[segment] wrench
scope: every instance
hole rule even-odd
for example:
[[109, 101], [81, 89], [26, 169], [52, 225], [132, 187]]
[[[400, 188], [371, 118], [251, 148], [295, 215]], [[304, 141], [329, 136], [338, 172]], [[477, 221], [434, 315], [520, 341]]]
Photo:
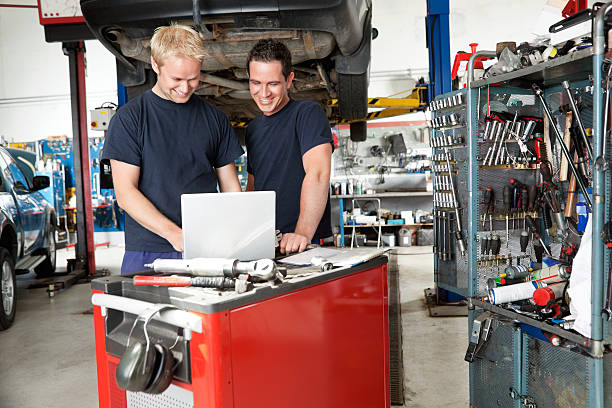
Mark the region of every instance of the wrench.
[[604, 308], [602, 311], [602, 316], [608, 321], [612, 319], [611, 299], [612, 297], [612, 263], [608, 272], [607, 283], [607, 289], [605, 303]]

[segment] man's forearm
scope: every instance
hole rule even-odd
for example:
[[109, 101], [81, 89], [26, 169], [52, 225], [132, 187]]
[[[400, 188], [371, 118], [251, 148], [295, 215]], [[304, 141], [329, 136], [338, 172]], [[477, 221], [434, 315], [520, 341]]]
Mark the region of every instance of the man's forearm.
[[324, 174], [307, 174], [303, 180], [300, 201], [300, 213], [296, 227], [295, 233], [305, 236], [309, 241], [312, 240], [327, 204], [329, 186], [329, 178]]
[[118, 203], [134, 220], [144, 227], [158, 235], [170, 241], [169, 237], [182, 231], [177, 225], [164, 215], [137, 189], [133, 188], [129, 188], [121, 191], [116, 191]]

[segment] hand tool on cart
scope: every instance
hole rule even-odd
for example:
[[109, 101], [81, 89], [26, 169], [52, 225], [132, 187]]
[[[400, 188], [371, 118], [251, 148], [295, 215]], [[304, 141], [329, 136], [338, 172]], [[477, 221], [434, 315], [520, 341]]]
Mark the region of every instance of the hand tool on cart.
[[499, 123], [495, 132], [495, 138], [491, 147], [491, 153], [488, 158], [488, 162], [483, 163], [484, 165], [491, 166], [493, 163], [494, 155], [495, 157], [497, 143], [499, 139], [500, 133], [502, 132], [503, 124]]
[[540, 102], [548, 120], [553, 131], [564, 155], [568, 162], [570, 168], [575, 177], [578, 184], [583, 194], [586, 204], [590, 211], [592, 211], [592, 203], [586, 187], [573, 161], [569, 151], [563, 140], [563, 138], [555, 124], [555, 121], [546, 101], [545, 101], [543, 92], [537, 84], [532, 84], [533, 91]]
[[533, 233], [534, 237], [534, 238], [538, 240], [542, 246], [542, 247], [549, 257], [552, 257], [551, 251], [542, 239], [542, 238], [538, 232], [538, 230], [534, 221], [532, 217], [528, 215], [528, 216], [525, 217], [529, 230]]
[[521, 212], [523, 220], [523, 227], [520, 234], [520, 241], [519, 239], [520, 244], [521, 252], [524, 253], [526, 252], [529, 242], [529, 233], [526, 227], [526, 223], [525, 219], [527, 214], [529, 202], [529, 194], [527, 186], [523, 185], [521, 188]]
[[491, 246], [492, 234], [492, 214], [494, 210], [494, 190], [488, 187], [483, 190], [484, 217], [483, 218], [483, 228], [484, 228], [488, 215], [489, 219], [489, 225], [490, 223], [489, 235], [486, 235], [483, 233], [481, 244], [481, 255], [489, 255], [490, 250]]
[[175, 287], [198, 287], [222, 289], [232, 289], [239, 293], [243, 293], [253, 289], [253, 283], [241, 278], [235, 279], [224, 277], [195, 277], [172, 275], [174, 276], [147, 276], [138, 275], [133, 277], [133, 282], [134, 286], [152, 286]]
[[456, 192], [453, 179], [452, 168], [450, 164], [450, 155], [447, 149], [445, 149], [445, 154], [449, 172], [449, 179], [451, 190], [456, 221], [455, 222], [455, 235], [458, 246], [462, 256], [464, 256], [466, 249], [466, 245], [463, 237], [461, 225], [459, 207], [459, 203], [457, 199]]
[[500, 159], [503, 157], [502, 154], [503, 150], [502, 147], [505, 138], [508, 132], [512, 122], [506, 121], [504, 125], [503, 130], [501, 133], [501, 137], [497, 149], [494, 165], [503, 164], [503, 158], [501, 162], [500, 163]]
[[486, 187], [483, 191], [484, 216], [483, 217], [483, 228], [484, 228], [487, 218], [487, 216], [491, 214], [492, 209], [494, 206], [494, 190], [491, 188]]
[[[610, 320], [612, 319], [612, 311], [611, 307], [612, 299], [612, 261], [608, 272], [606, 287], [606, 297], [604, 303], [604, 308], [602, 311], [602, 315], [605, 319]], [[605, 246], [612, 249], [612, 221], [608, 221], [603, 227], [602, 231], [600, 235]]]
[[509, 215], [512, 205], [512, 186], [504, 186], [503, 193], [503, 200], [505, 216], [506, 226], [506, 248], [508, 248], [509, 242]]
[[540, 241], [536, 240], [533, 241], [534, 256], [536, 260], [536, 263], [541, 264], [543, 259], [544, 248], [543, 247]]
[[490, 337], [492, 320], [491, 312], [486, 311], [474, 319], [472, 323], [472, 331], [470, 337], [470, 341], [464, 358], [466, 362], [472, 363], [479, 352]]
[[151, 268], [157, 272], [175, 272], [186, 273], [197, 276], [235, 278], [242, 274], [246, 274], [256, 281], [268, 281], [283, 278], [272, 259], [262, 259], [255, 261], [244, 262], [237, 259], [221, 258], [194, 258], [192, 259], [156, 259], [152, 264], [145, 264], [145, 267]]
[[612, 261], [610, 267], [608, 271], [606, 292], [606, 296], [604, 304], [604, 308], [602, 312], [602, 316], [608, 321], [612, 319], [612, 311], [611, 307], [612, 295]]
[[[577, 201], [576, 186], [576, 179], [573, 173], [570, 177], [568, 187], [564, 213], [565, 218], [570, 218], [575, 219], [575, 209]], [[575, 152], [574, 156], [575, 160], [577, 155]]]
[[[565, 123], [563, 133], [564, 143], [571, 151], [572, 141], [572, 134], [571, 130], [572, 122], [572, 112], [566, 110], [564, 106], [560, 106], [559, 110], [565, 113]], [[559, 175], [559, 181], [567, 181], [568, 171], [568, 164], [566, 159], [563, 156], [561, 159]], [[572, 147], [577, 148], [578, 146], [575, 142]]]
[[[577, 123], [579, 131], [587, 151], [589, 161], [593, 161], [593, 150], [588, 139], [587, 133], [578, 111], [578, 109], [570, 88], [570, 83], [565, 80], [561, 84], [565, 91], [568, 97], [573, 115]], [[569, 157], [565, 157], [568, 161], [571, 160]]]
[[545, 189], [543, 192], [543, 196], [546, 201], [553, 212], [553, 216], [557, 227], [558, 232], [563, 235], [565, 232], [566, 227], [564, 214], [561, 211], [555, 191], [551, 189], [549, 185], [546, 185]]
[[449, 237], [449, 230], [448, 215], [446, 211], [442, 211], [441, 215], [442, 225], [442, 255], [441, 257], [444, 262], [450, 260], [450, 257], [448, 257]]

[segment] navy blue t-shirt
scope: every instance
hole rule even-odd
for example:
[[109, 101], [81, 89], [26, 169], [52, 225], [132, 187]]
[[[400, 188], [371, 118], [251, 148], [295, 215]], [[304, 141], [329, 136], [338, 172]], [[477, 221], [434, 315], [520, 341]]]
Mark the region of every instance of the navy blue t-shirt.
[[[147, 91], [120, 108], [110, 121], [103, 150], [103, 159], [112, 159], [140, 167], [139, 189], [159, 211], [176, 224], [181, 227], [181, 193], [209, 193], [217, 191], [217, 179], [215, 169], [231, 163], [243, 153], [229, 121], [223, 112], [194, 95], [183, 105], [162, 98], [151, 91]], [[167, 240], [145, 228], [126, 213], [125, 232], [125, 243], [127, 251], [169, 252], [175, 250]]]
[[[254, 176], [254, 187], [256, 191], [271, 190], [276, 191], [276, 228], [283, 233], [294, 233], [299, 216], [302, 183], [305, 176], [302, 160], [302, 156], [312, 148], [325, 143], [333, 143], [329, 122], [322, 108], [316, 102], [290, 100], [280, 111], [270, 116], [260, 115], [250, 122], [246, 132], [247, 164], [247, 171]], [[327, 204], [318, 227], [313, 237], [315, 239], [325, 238], [331, 236], [330, 205], [328, 196]]]

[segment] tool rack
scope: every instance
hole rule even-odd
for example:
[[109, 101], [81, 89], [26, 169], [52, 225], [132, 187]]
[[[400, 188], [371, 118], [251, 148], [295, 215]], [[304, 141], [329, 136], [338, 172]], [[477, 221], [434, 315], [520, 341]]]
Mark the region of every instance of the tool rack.
[[[610, 158], [604, 156], [604, 89], [602, 83], [604, 60], [604, 17], [612, 8], [612, 1], [600, 9], [593, 23], [594, 46], [531, 67], [481, 80], [472, 80], [474, 61], [479, 57], [495, 57], [495, 52], [481, 51], [473, 55], [468, 66], [468, 88], [438, 96], [431, 104], [434, 189], [434, 277], [437, 287], [468, 297], [470, 345], [465, 359], [470, 361], [470, 405], [476, 408], [499, 407], [612, 407], [612, 338], [611, 321], [605, 320], [602, 313], [610, 255], [605, 249], [600, 234], [605, 223], [610, 220], [610, 202], [611, 176], [605, 165]], [[509, 223], [520, 221], [520, 227], [506, 232], [506, 221], [503, 211], [503, 190], [511, 177], [530, 185], [540, 171], [538, 164], [504, 159], [504, 154], [521, 158], [520, 144], [514, 140], [505, 143], [500, 159], [490, 159], [490, 147], [499, 141], [485, 139], [487, 107], [493, 110], [492, 101], [522, 115], [546, 116], [530, 84], [538, 83], [549, 106], [559, 108], [563, 81], [569, 81], [572, 93], [582, 99], [581, 118], [585, 128], [592, 128], [591, 140], [594, 160], [589, 164], [592, 175], [592, 205], [591, 304], [591, 338], [546, 321], [537, 320], [506, 307], [496, 306], [488, 301], [487, 282], [505, 268], [510, 254], [515, 266], [517, 254], [525, 257], [518, 262], [526, 264], [534, 259], [533, 236], [524, 255], [518, 243], [525, 215], [535, 215], [529, 210], [510, 213]], [[500, 246], [498, 255], [483, 254], [483, 238], [500, 236]], [[494, 190], [496, 209], [489, 220], [483, 200], [486, 187]], [[559, 244], [552, 238], [549, 242], [553, 254], [559, 253]], [[566, 197], [568, 186], [558, 182], [562, 197]], [[457, 244], [462, 238], [467, 248], [463, 255]], [[562, 156], [560, 151], [551, 151], [553, 161]], [[463, 230], [457, 233], [457, 214]], [[551, 140], [555, 138], [551, 128], [556, 123], [549, 123]]]

